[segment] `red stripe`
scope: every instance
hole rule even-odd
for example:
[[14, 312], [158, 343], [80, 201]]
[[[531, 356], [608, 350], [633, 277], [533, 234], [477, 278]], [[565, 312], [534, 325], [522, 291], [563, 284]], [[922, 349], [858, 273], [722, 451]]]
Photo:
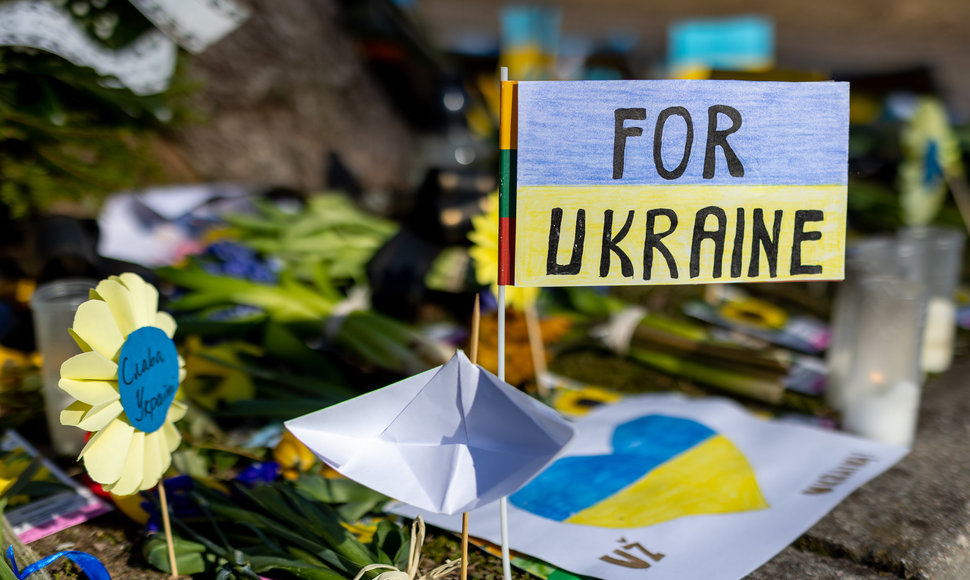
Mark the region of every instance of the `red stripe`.
[[514, 264], [512, 260], [515, 250], [514, 246], [515, 240], [515, 218], [509, 217], [500, 217], [499, 222], [499, 260], [498, 285], [514, 285]]

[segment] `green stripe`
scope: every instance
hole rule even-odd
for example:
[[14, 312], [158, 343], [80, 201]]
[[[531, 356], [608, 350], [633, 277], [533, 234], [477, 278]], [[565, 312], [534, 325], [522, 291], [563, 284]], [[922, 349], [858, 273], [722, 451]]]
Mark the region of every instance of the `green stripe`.
[[517, 150], [513, 149], [500, 149], [500, 188], [499, 192], [500, 206], [500, 218], [514, 217], [515, 213], [515, 202], [517, 163]]

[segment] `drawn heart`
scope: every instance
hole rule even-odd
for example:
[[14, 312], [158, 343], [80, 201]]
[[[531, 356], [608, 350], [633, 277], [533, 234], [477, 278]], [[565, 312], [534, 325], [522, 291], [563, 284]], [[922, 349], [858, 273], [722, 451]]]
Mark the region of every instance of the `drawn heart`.
[[562, 522], [612, 528], [632, 528], [643, 527], [690, 515], [714, 514], [764, 509], [769, 507], [758, 486], [755, 474], [746, 458], [726, 437], [695, 421], [662, 415], [646, 415], [617, 426], [612, 437], [612, 453], [608, 455], [564, 457], [556, 461], [524, 487], [509, 498], [513, 505], [542, 517]]
[[145, 326], [130, 333], [120, 351], [118, 367], [118, 384], [121, 403], [131, 425], [146, 433], [154, 432], [163, 425], [178, 388], [179, 374], [178, 356], [174, 343], [161, 329], [151, 326]]

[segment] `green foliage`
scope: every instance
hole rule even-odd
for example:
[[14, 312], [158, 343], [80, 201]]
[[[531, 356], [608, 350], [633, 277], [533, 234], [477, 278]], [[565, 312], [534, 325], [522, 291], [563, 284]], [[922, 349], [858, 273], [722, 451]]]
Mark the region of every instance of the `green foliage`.
[[361, 211], [345, 196], [333, 193], [321, 193], [311, 197], [304, 208], [296, 212], [283, 211], [269, 201], [256, 202], [257, 215], [229, 215], [227, 220], [236, 232], [239, 242], [265, 255], [281, 261], [293, 276], [305, 282], [316, 282], [322, 278], [327, 282], [316, 286], [324, 288], [332, 285], [339, 287], [352, 283], [361, 284], [366, 282], [366, 265], [377, 251], [397, 232], [398, 226], [391, 222]]
[[[55, 201], [66, 200], [94, 205], [107, 194], [157, 179], [159, 170], [149, 150], [152, 133], [184, 115], [175, 102], [185, 88], [176, 88], [157, 95], [138, 96], [126, 88], [108, 88], [94, 69], [75, 65], [55, 55], [23, 47], [0, 47], [0, 200], [11, 217], [17, 218], [42, 210]], [[91, 33], [91, 39], [110, 49], [120, 48], [151, 28], [151, 23], [126, 0], [110, 0], [99, 7], [89, 4], [82, 15], [72, 12], [79, 24]]]
[[[372, 540], [366, 544], [357, 539], [344, 524], [354, 523], [356, 518], [372, 511], [388, 499], [351, 481], [330, 482], [317, 475], [305, 475], [295, 482], [279, 481], [249, 487], [236, 483], [231, 496], [197, 485], [185, 498], [191, 506], [186, 515], [176, 514], [173, 523], [179, 536], [174, 544], [181, 573], [183, 557], [187, 565], [186, 572], [220, 578], [253, 578], [270, 571], [286, 572], [295, 577], [318, 580], [340, 580], [354, 577], [362, 567], [376, 562], [404, 566], [409, 548], [408, 537], [400, 526], [385, 519], [379, 524]], [[145, 548], [146, 556], [155, 568], [167, 571], [167, 546], [162, 539], [152, 539]], [[343, 514], [356, 514], [352, 520]]]
[[[176, 564], [179, 574], [197, 574], [206, 571], [206, 562], [203, 557], [205, 546], [199, 543], [193, 542], [176, 537], [173, 542]], [[164, 538], [156, 534], [147, 540], [143, 546], [142, 553], [148, 563], [152, 566], [164, 572], [171, 572], [168, 550], [168, 544]]]

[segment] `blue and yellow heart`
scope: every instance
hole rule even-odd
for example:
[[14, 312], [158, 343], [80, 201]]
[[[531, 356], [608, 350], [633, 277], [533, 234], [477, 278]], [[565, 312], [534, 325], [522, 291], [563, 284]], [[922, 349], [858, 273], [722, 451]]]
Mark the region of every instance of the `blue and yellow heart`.
[[556, 461], [524, 487], [510, 497], [512, 505], [542, 517], [561, 522], [611, 528], [635, 528], [648, 526], [691, 515], [717, 514], [758, 510], [769, 507], [758, 485], [756, 477], [746, 457], [728, 439], [702, 424], [688, 419], [653, 414], [640, 417], [619, 425], [612, 435], [612, 454], [593, 456], [568, 456]]

